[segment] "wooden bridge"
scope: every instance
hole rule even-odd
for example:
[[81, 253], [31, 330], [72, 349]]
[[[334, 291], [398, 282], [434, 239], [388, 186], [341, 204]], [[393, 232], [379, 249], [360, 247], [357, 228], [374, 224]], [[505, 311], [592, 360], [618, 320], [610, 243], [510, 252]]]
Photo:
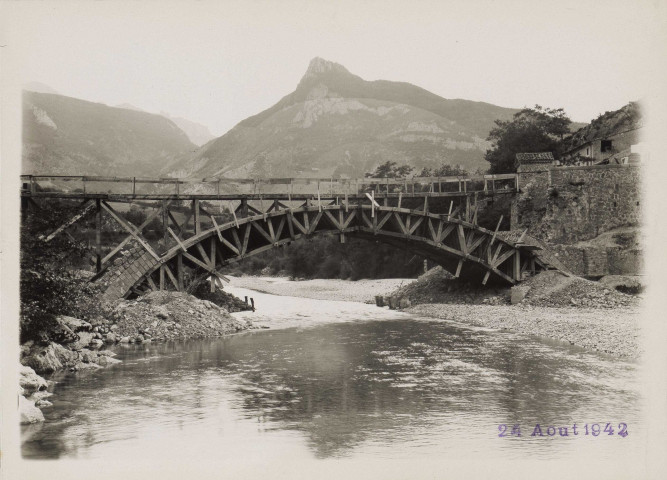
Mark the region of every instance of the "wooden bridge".
[[[170, 179], [124, 179], [104, 177], [22, 177], [24, 205], [38, 206], [42, 198], [81, 199], [82, 203], [77, 214], [43, 239], [48, 241], [94, 212], [96, 237], [94, 247], [98, 274], [93, 279], [105, 285], [108, 297], [120, 297], [165, 289], [188, 290], [208, 278], [225, 281], [219, 270], [225, 266], [271, 249], [281, 247], [301, 238], [322, 235], [337, 235], [344, 244], [349, 236], [384, 242], [430, 259], [455, 275], [475, 282], [515, 284], [534, 271], [551, 268], [537, 256], [536, 247], [522, 243], [523, 235], [516, 241], [503, 240], [498, 232], [502, 216], [494, 232], [477, 225], [476, 199], [480, 195], [515, 193], [518, 187], [515, 174], [502, 176], [340, 180], [308, 179], [232, 180], [201, 181]], [[140, 225], [131, 224], [111, 203], [138, 201], [152, 203], [153, 210]], [[102, 245], [102, 212], [112, 218], [127, 235], [103, 256]], [[145, 228], [156, 219], [161, 219], [163, 240], [151, 243], [143, 234]], [[434, 197], [446, 197], [447, 208], [441, 213], [430, 212], [429, 203]], [[159, 188], [138, 190], [137, 186], [149, 183], [176, 189], [167, 193]], [[130, 192], [112, 186], [129, 183], [133, 186]], [[177, 215], [174, 208], [183, 208], [184, 199], [190, 205]], [[80, 182], [80, 187], [66, 188], [72, 182]], [[221, 213], [214, 213], [216, 202]]]

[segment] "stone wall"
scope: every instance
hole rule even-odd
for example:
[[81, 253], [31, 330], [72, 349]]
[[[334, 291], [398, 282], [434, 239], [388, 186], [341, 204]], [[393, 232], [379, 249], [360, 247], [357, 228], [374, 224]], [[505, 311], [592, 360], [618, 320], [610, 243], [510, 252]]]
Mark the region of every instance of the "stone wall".
[[152, 255], [147, 251], [135, 240], [131, 240], [127, 245], [125, 249], [121, 250], [116, 258], [103, 275], [99, 278], [98, 283], [102, 284], [104, 289], [104, 296], [109, 299], [122, 297], [136, 281], [137, 281], [150, 269], [155, 265], [156, 261]]
[[640, 241], [631, 241], [628, 245], [602, 242], [589, 242], [602, 234], [624, 227], [639, 227], [642, 219], [641, 164], [613, 165], [562, 167], [549, 165], [521, 166], [518, 171], [521, 192], [516, 201], [516, 218], [511, 228], [523, 230], [527, 228], [530, 234], [550, 245], [561, 261], [578, 275], [597, 276], [612, 274], [640, 274], [643, 267]]
[[641, 221], [641, 190], [640, 165], [603, 165], [595, 166], [561, 167], [549, 166], [538, 172], [520, 172], [520, 184], [522, 192], [517, 202], [518, 212], [517, 228], [529, 228], [529, 233], [547, 242], [562, 244], [570, 244], [594, 238], [601, 233], [623, 226], [639, 225]]

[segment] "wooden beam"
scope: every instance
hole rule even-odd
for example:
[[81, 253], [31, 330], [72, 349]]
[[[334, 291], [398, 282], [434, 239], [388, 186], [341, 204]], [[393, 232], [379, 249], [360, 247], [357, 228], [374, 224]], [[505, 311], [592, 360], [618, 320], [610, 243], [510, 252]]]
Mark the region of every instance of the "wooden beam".
[[159, 255], [152, 249], [149, 244], [134, 231], [137, 228], [132, 228], [129, 223], [120, 216], [106, 201], [102, 201], [101, 204], [102, 208], [106, 210], [115, 220], [143, 246], [145, 250], [149, 252], [156, 260], [160, 259]]
[[465, 238], [463, 225], [459, 224], [458, 225], [458, 237], [460, 250], [465, 254], [467, 253], [466, 244], [466, 240]]
[[100, 199], [96, 199], [96, 214], [95, 216], [96, 220], [95, 224], [96, 232], [95, 242], [96, 240], [96, 272], [99, 273], [102, 268], [102, 245], [101, 240], [102, 218], [102, 212], [101, 203]]
[[309, 232], [310, 234], [314, 233], [315, 230], [323, 214], [321, 211], [319, 212], [318, 212], [311, 224], [309, 228]]
[[95, 205], [95, 203], [89, 200], [86, 200], [81, 207], [77, 214], [72, 217], [44, 239], [45, 242], [49, 242], [59, 233], [83, 217], [92, 210]]
[[272, 243], [275, 243], [276, 239], [275, 231], [273, 227], [273, 220], [270, 218], [265, 220], [268, 226], [269, 232], [269, 234], [271, 238]]
[[511, 249], [509, 250], [498, 257], [494, 263], [494, 268], [496, 268], [500, 265], [517, 251], [513, 248], [509, 248]]
[[327, 209], [324, 213], [331, 221], [338, 230], [342, 229], [341, 223], [340, 223], [338, 219], [336, 219], [332, 213], [328, 210]]
[[170, 227], [168, 227], [168, 231], [176, 241], [181, 249], [181, 250], [186, 251], [187, 251], [186, 247], [184, 245], [181, 241], [180, 239], [173, 231]]
[[158, 291], [158, 288], [151, 276], [150, 274], [146, 276], [146, 278], [150, 286], [153, 291]]
[[201, 232], [200, 211], [199, 207], [200, 201], [200, 200], [195, 199], [197, 200], [193, 200], [194, 220], [195, 235], [199, 235]]
[[187, 252], [183, 252], [178, 254], [189, 260], [193, 263], [207, 271], [211, 272], [211, 271], [215, 272], [215, 269], [210, 266], [210, 265], [203, 262]]
[[377, 222], [377, 227], [376, 225], [377, 230], [380, 230], [388, 220], [392, 217], [393, 213], [393, 212], [389, 211], [391, 212], [387, 212], [381, 220]]
[[[179, 252], [177, 255], [177, 287], [178, 291], [184, 291], [184, 275], [183, 256], [183, 252]], [[173, 230], [172, 233], [173, 235]]]
[[236, 247], [239, 252], [241, 251], [243, 247], [236, 229], [231, 229], [233, 239]]
[[432, 223], [432, 219], [429, 217], [427, 221], [429, 231], [431, 235], [431, 239], [435, 242], [437, 243], [439, 241], [437, 232], [434, 228]]
[[468, 252], [474, 252], [477, 247], [487, 238], [488, 238], [486, 234], [481, 234], [472, 244], [468, 246]]
[[243, 256], [247, 253], [247, 248], [248, 246], [251, 229], [252, 228], [250, 223], [246, 223], [246, 228], [244, 233], [243, 246], [240, 255]]
[[463, 259], [459, 259], [456, 271], [454, 276], [456, 277], [454, 278], [459, 278], [462, 268], [464, 260]]
[[[166, 210], [167, 206], [172, 202], [169, 200], [162, 202], [162, 207], [157, 209], [147, 217], [143, 223], [138, 227], [136, 228], [135, 233], [140, 234], [146, 226], [148, 226], [152, 220], [161, 214], [163, 215], [163, 223], [164, 221], [164, 217], [167, 213]], [[126, 238], [102, 259], [102, 264], [103, 266], [134, 237], [131, 235], [124, 237]], [[164, 235], [168, 233], [165, 226]], [[165, 238], [165, 245], [166, 243], [166, 237]]]
[[291, 240], [295, 240], [293, 221], [294, 220], [293, 215], [291, 211], [289, 211], [287, 215], [287, 222], [289, 233], [290, 238]]
[[[357, 212], [357, 210], [352, 210], [352, 211], [348, 216], [343, 223], [343, 229], [347, 228], [351, 222], [355, 217]], [[347, 213], [347, 208], [346, 211]]]
[[486, 285], [487, 282], [490, 276], [490, 272], [491, 271], [487, 270], [484, 276], [482, 281], [482, 285]]
[[275, 237], [278, 241], [280, 239], [286, 220], [286, 215], [282, 215], [279, 222], [278, 226], [276, 230]]
[[174, 286], [178, 291], [179, 287], [178, 281], [172, 272], [170, 266], [164, 263], [161, 267], [167, 275]]
[[[211, 260], [205, 250], [201, 244], [201, 242], [199, 242], [195, 244], [195, 246], [201, 256], [203, 261], [208, 264], [211, 265]], [[215, 237], [210, 237], [213, 238]]]
[[213, 216], [210, 216], [211, 219], [217, 234], [221, 242], [222, 242], [223, 238], [222, 235], [221, 230], [217, 222]]
[[397, 212], [393, 212], [393, 214], [395, 218], [397, 223], [403, 234], [408, 235], [409, 235], [409, 231], [400, 217], [399, 213]]
[[270, 243], [272, 244], [274, 243], [274, 239], [261, 227], [257, 221], [250, 222], [254, 228]]
[[293, 223], [303, 234], [307, 234], [308, 232], [307, 228], [298, 221], [297, 218], [290, 213], [290, 225]]
[[426, 217], [419, 217], [415, 222], [415, 223], [410, 226], [409, 229], [409, 233], [412, 235], [421, 224], [424, 221], [422, 220]]
[[513, 264], [513, 276], [514, 280], [519, 281], [521, 280], [521, 265], [520, 252], [517, 248], [514, 253]]

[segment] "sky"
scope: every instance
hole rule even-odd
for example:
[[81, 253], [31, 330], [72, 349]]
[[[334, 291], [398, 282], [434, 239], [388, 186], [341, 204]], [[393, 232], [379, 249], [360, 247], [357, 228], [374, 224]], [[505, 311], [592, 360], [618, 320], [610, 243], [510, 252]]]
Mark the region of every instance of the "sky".
[[318, 56], [344, 65], [349, 70], [367, 80], [381, 79], [410, 82], [446, 98], [462, 98], [518, 108], [538, 104], [554, 108], [563, 107], [573, 121], [586, 121], [644, 96], [657, 80], [651, 61], [665, 27], [657, 20], [665, 17], [663, 1], [597, 1], [404, 1], [222, 1], [214, 2], [20, 2], [3, 2], [3, 57], [15, 59], [10, 69], [24, 81], [38, 81], [47, 84], [61, 94], [112, 105], [128, 103], [150, 112], [165, 112], [207, 125], [214, 135], [221, 135], [243, 119], [264, 110], [294, 90], [312, 58]]

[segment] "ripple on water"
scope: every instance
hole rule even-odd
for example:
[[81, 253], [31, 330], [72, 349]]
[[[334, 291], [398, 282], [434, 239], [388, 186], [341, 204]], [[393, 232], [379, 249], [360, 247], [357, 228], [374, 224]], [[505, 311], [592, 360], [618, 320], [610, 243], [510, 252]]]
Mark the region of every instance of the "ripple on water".
[[[620, 459], [641, 444], [637, 368], [635, 364], [520, 335], [423, 319], [366, 305], [312, 300], [295, 301], [251, 292], [258, 306], [256, 322], [269, 324], [271, 329], [217, 339], [118, 349], [122, 363], [101, 371], [58, 377], [52, 407], [44, 410], [47, 421], [39, 428], [24, 428], [23, 453], [28, 458], [79, 457], [129, 460], [157, 449], [164, 456], [194, 453], [218, 458], [223, 451], [227, 460], [261, 458], [276, 452], [296, 458], [401, 458], [417, 460], [435, 455], [458, 459], [479, 455], [518, 458], [528, 454], [541, 458], [560, 458], [579, 453], [595, 458]], [[603, 446], [587, 441], [540, 441], [527, 435], [508, 441], [498, 438], [498, 423], [515, 424], [592, 422], [604, 420], [629, 423], [637, 433], [624, 440], [605, 438]]]

